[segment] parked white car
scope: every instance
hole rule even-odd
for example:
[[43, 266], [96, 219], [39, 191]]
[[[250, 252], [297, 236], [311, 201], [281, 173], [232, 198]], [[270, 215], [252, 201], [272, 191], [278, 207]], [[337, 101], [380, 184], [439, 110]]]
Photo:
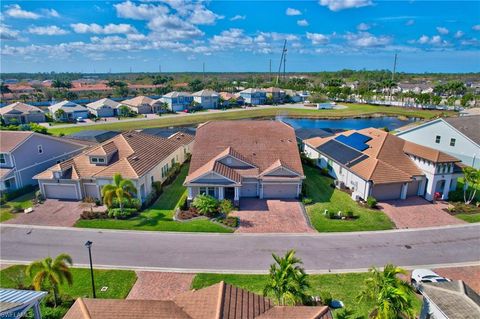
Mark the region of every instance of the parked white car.
[[423, 283], [434, 282], [447, 282], [452, 281], [449, 279], [441, 276], [429, 269], [416, 269], [412, 271], [411, 280], [411, 284], [415, 287], [413, 288], [418, 289], [419, 284]]

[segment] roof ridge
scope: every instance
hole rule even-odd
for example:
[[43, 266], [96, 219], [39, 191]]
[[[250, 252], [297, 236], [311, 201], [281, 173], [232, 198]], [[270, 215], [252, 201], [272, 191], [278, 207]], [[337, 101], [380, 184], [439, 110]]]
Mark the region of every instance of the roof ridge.
[[77, 299], [77, 301], [79, 304], [79, 306], [83, 315], [83, 318], [86, 319], [91, 319], [91, 316], [87, 307], [82, 298], [81, 297]]
[[216, 314], [215, 319], [222, 319], [223, 303], [225, 296], [225, 283], [222, 279], [219, 284], [219, 293], [217, 302], [218, 302], [216, 309]]

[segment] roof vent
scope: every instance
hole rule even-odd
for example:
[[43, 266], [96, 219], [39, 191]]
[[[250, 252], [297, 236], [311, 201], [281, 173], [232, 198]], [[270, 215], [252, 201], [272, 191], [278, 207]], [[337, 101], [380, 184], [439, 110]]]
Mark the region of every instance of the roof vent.
[[129, 138], [133, 137], [133, 135], [129, 133], [125, 136]]
[[132, 156], [132, 160], [136, 161], [139, 160], [138, 156], [134, 156], [133, 158]]
[[256, 153], [252, 153], [253, 156], [256, 156]]

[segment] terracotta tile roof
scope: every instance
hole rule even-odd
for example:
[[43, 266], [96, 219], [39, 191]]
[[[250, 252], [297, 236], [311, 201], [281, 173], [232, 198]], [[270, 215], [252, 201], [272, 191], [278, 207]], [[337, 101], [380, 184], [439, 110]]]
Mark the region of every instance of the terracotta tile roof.
[[23, 103], [19, 102], [15, 102], [15, 103], [0, 108], [0, 115], [4, 115], [12, 111], [15, 111], [23, 113], [21, 114], [38, 113], [44, 113], [42, 110], [37, 107], [33, 106]]
[[[137, 178], [145, 174], [186, 143], [188, 137], [178, 140], [174, 138], [167, 139], [137, 132], [124, 132], [103, 143], [84, 152], [68, 161], [62, 162], [63, 167], [61, 167], [62, 172], [68, 171], [68, 167], [73, 169], [78, 178], [86, 178], [105, 177], [110, 178], [117, 173], [121, 173], [124, 178]], [[97, 165], [90, 163], [90, 155], [103, 156], [107, 155], [112, 157], [107, 165]], [[48, 179], [53, 178], [53, 173], [57, 168], [55, 166], [39, 174], [34, 178], [41, 179]]]
[[275, 306], [261, 315], [256, 318], [261, 319], [327, 319], [331, 319], [332, 316], [328, 307], [326, 306], [311, 306], [313, 307], [305, 306], [288, 307], [284, 306]]
[[152, 105], [154, 101], [154, 100], [148, 97], [144, 96], [138, 96], [136, 97], [131, 99], [125, 100], [122, 103], [132, 107], [138, 107], [145, 104]]
[[428, 160], [437, 163], [456, 162], [460, 162], [460, 160], [450, 155], [434, 149], [414, 143], [407, 141], [405, 141], [404, 149], [403, 149], [405, 153], [417, 156]]
[[0, 152], [5, 153], [7, 153], [11, 151], [26, 140], [27, 139], [34, 134], [33, 132], [29, 131], [0, 131]]
[[133, 318], [152, 319], [193, 319], [180, 309], [173, 301], [142, 300], [101, 299], [87, 299], [79, 298], [69, 310], [63, 318], [68, 319], [129, 319]]
[[168, 139], [175, 142], [183, 145], [187, 145], [194, 141], [195, 137], [193, 135], [180, 131], [170, 136]]
[[[281, 122], [271, 121], [239, 120], [241, 121], [220, 121], [208, 122], [202, 125], [198, 128], [196, 133], [189, 173], [187, 180], [191, 180], [191, 177], [201, 175], [205, 168], [207, 163], [227, 155], [231, 155], [253, 166], [257, 170], [257, 174], [266, 170], [279, 160], [286, 166], [303, 176], [303, 170], [296, 142], [295, 134], [293, 128]], [[247, 170], [236, 170], [239, 174], [243, 175]], [[255, 171], [249, 168], [248, 173], [252, 173]], [[211, 162], [209, 167], [213, 167]]]
[[243, 319], [258, 318], [258, 316], [274, 306], [271, 300], [262, 296], [255, 294], [243, 289], [222, 282], [197, 291], [192, 291], [181, 294], [174, 298], [175, 303], [194, 319]]
[[410, 159], [409, 154], [417, 156], [435, 162], [456, 162], [460, 161], [449, 155], [430, 148], [418, 145], [414, 143], [408, 142], [396, 136], [375, 128], [368, 128], [357, 131], [351, 130], [331, 136], [322, 138], [318, 137], [305, 140], [306, 144], [312, 147], [317, 148], [340, 135], [348, 136], [356, 132], [371, 138], [367, 143], [368, 148], [361, 152], [369, 157], [359, 161], [349, 168], [350, 170], [366, 180], [371, 180], [376, 184], [407, 182], [411, 181], [413, 177], [423, 175], [421, 169]]

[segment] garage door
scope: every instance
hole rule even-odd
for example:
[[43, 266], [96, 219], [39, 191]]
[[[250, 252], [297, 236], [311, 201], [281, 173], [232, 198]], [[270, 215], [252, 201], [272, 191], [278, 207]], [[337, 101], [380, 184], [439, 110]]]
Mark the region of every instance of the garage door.
[[244, 183], [241, 188], [240, 192], [240, 196], [243, 197], [256, 197], [257, 195], [257, 183]]
[[265, 199], [274, 198], [296, 198], [297, 196], [297, 184], [264, 184], [263, 187], [263, 196]]
[[100, 194], [99, 187], [95, 184], [84, 184], [85, 193], [85, 197], [90, 197], [98, 199], [100, 199]]
[[391, 200], [400, 199], [401, 193], [402, 184], [400, 183], [398, 184], [386, 184], [374, 185], [372, 192], [372, 196], [378, 200]]
[[419, 185], [419, 181], [414, 181], [408, 184], [407, 195], [408, 197], [413, 196], [417, 196]]
[[44, 185], [45, 195], [46, 198], [59, 199], [67, 199], [76, 200], [77, 198], [76, 190], [75, 185], [65, 184], [57, 184], [55, 185]]

